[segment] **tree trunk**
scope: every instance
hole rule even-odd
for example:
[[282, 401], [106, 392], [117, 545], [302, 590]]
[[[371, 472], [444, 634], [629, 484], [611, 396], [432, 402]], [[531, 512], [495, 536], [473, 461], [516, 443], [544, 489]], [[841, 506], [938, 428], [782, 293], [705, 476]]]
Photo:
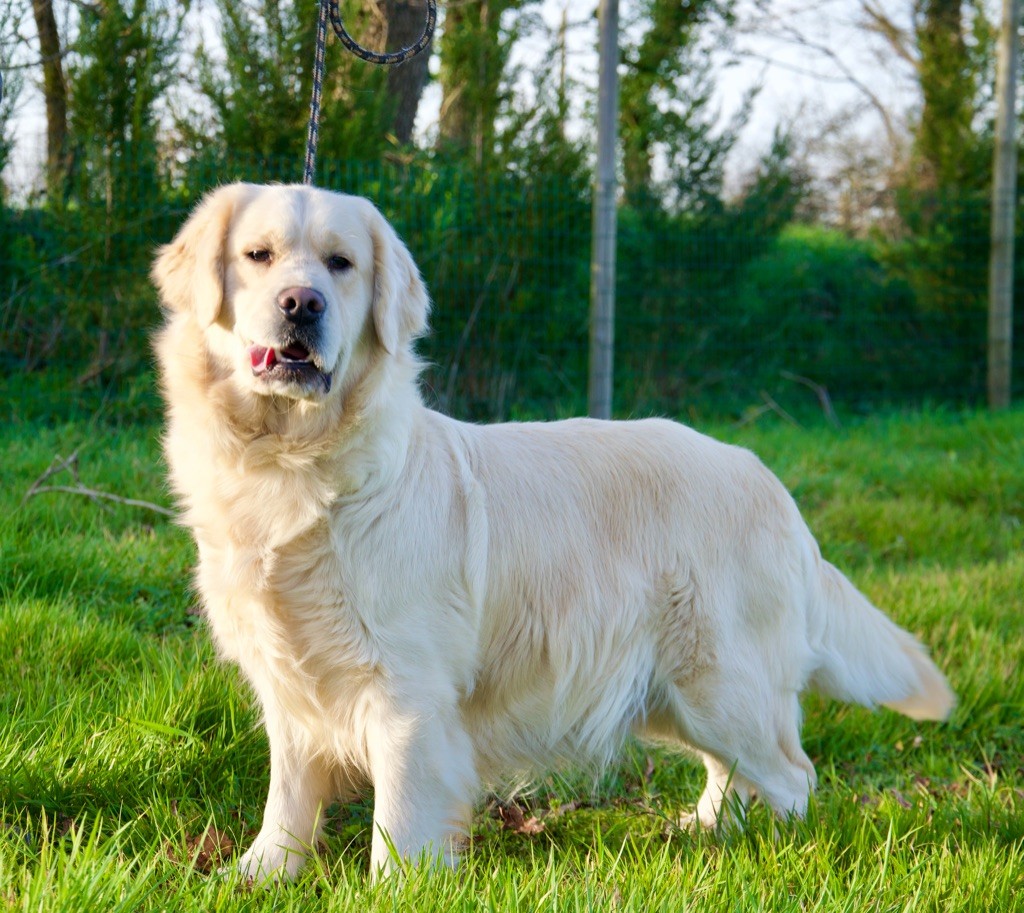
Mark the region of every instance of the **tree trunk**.
[[[433, 49], [432, 40], [423, 51], [405, 63], [390, 68], [388, 76], [388, 91], [396, 105], [393, 130], [398, 142], [404, 145], [411, 142], [419, 103], [428, 75], [429, 60]], [[387, 38], [386, 51], [391, 52], [401, 50], [414, 44], [421, 36], [426, 21], [427, 7], [425, 0], [382, 0], [382, 5], [387, 24]]]
[[47, 147], [46, 180], [47, 192], [51, 203], [62, 201], [65, 195], [67, 175], [69, 170], [67, 90], [63, 69], [61, 45], [52, 0], [32, 0], [33, 12], [39, 37], [47, 124]]

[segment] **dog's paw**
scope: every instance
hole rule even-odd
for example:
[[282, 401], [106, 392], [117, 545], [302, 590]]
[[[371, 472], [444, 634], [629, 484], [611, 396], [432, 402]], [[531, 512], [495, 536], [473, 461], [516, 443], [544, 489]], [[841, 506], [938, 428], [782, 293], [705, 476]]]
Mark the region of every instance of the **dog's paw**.
[[699, 806], [692, 811], [679, 816], [676, 823], [679, 828], [692, 834], [703, 833], [719, 836], [742, 827], [745, 822], [745, 809], [740, 803], [733, 801], [727, 801], [716, 808], [707, 807], [703, 808]]
[[260, 835], [229, 871], [235, 871], [244, 881], [257, 886], [269, 886], [294, 880], [307, 858], [307, 850], [296, 846], [294, 841], [286, 835], [275, 835], [265, 838]]
[[709, 833], [714, 834], [718, 832], [720, 828], [720, 822], [717, 820], [702, 820], [697, 811], [696, 810], [679, 815], [676, 824], [679, 829], [691, 834], [695, 835], [699, 833]]

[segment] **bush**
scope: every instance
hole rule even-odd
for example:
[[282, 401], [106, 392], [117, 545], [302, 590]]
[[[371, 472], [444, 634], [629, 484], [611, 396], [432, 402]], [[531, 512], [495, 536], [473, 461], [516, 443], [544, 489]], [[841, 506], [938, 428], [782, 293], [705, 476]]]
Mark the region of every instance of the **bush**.
[[[825, 387], [833, 400], [856, 410], [886, 403], [976, 399], [984, 391], [984, 321], [978, 288], [963, 314], [951, 314], [926, 292], [936, 284], [916, 280], [895, 264], [893, 247], [814, 227], [778, 224], [791, 211], [751, 194], [743, 204], [710, 206], [695, 217], [623, 208], [619, 215], [615, 404], [619, 411], [738, 413], [769, 395], [814, 406], [807, 382]], [[579, 161], [550, 178], [521, 167], [497, 176], [422, 153], [371, 163], [322, 161], [321, 185], [370, 197], [394, 224], [420, 266], [433, 299], [432, 332], [419, 346], [429, 365], [425, 378], [428, 398], [447, 411], [477, 419], [577, 413], [586, 407], [591, 211], [585, 173]], [[196, 159], [154, 188], [140, 187], [109, 215], [104, 201], [80, 200], [58, 213], [48, 209], [0, 209], [0, 357], [5, 369], [31, 370], [54, 365], [84, 380], [128, 385], [150, 365], [148, 334], [160, 317], [148, 274], [155, 248], [173, 235], [205, 189], [230, 180], [292, 178], [298, 162], [236, 157], [208, 170]]]
[[735, 344], [744, 352], [749, 371], [763, 387], [778, 389], [781, 372], [799, 376], [827, 388], [832, 398], [858, 408], [890, 398], [926, 398], [946, 393], [976, 393], [975, 378], [964, 375], [965, 364], [971, 363], [972, 341], [957, 337], [946, 321], [921, 309], [909, 283], [885, 270], [876, 245], [821, 228], [792, 226], [782, 234], [770, 251], [748, 264], [737, 291], [743, 307]]

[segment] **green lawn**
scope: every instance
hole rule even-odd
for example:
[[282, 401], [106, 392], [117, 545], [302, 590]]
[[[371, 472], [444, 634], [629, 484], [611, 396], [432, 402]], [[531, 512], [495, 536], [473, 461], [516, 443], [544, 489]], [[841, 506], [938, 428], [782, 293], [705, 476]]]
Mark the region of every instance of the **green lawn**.
[[[22, 498], [55, 457], [78, 452], [77, 471], [84, 486], [169, 505], [151, 400], [145, 389], [101, 404], [56, 399], [33, 383], [6, 381], [0, 399], [9, 406], [0, 444], [0, 909], [80, 911], [147, 910], [709, 910], [1024, 910], [1024, 515], [1024, 409], [1001, 414], [930, 412], [795, 429], [769, 414], [752, 427], [710, 429], [757, 451], [794, 492], [825, 552], [880, 605], [927, 641], [960, 697], [948, 724], [926, 724], [807, 697], [804, 745], [818, 767], [821, 786], [805, 822], [776, 822], [756, 806], [744, 831], [718, 840], [679, 832], [668, 824], [702, 789], [702, 768], [689, 761], [633, 745], [620, 766], [594, 778], [566, 771], [541, 781], [520, 805], [543, 826], [533, 835], [503, 825], [494, 804], [480, 807], [471, 850], [459, 872], [418, 874], [371, 887], [366, 879], [371, 803], [332, 809], [325, 849], [294, 886], [254, 891], [211, 872], [255, 834], [268, 781], [267, 748], [252, 700], [233, 669], [218, 664], [188, 586], [192, 549], [186, 534], [159, 513], [57, 492]], [[75, 484], [68, 473], [47, 480], [52, 484]]]

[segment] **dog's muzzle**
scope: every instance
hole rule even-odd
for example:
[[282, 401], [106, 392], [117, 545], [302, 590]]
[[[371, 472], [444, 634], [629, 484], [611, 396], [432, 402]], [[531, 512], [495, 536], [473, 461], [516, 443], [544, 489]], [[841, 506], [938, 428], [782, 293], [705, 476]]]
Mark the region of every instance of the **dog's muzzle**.
[[273, 383], [294, 384], [326, 394], [331, 389], [331, 374], [319, 364], [315, 355], [318, 325], [326, 309], [326, 303], [322, 294], [315, 289], [306, 287], [291, 287], [278, 294], [277, 305], [285, 323], [284, 334], [288, 341], [280, 346], [250, 345], [249, 354], [253, 375], [264, 381]]

